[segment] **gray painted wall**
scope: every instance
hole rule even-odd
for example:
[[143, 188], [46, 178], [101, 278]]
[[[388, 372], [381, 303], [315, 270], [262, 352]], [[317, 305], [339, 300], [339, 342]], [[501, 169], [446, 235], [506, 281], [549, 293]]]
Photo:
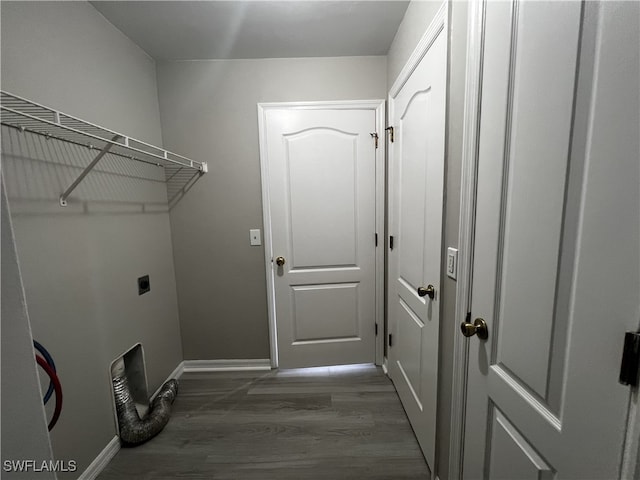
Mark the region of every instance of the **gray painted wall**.
[[[449, 57], [446, 148], [444, 237], [443, 273], [447, 247], [457, 248], [458, 243], [463, 119], [464, 105], [467, 28], [467, 17], [468, 3], [464, 1], [455, 1], [449, 3]], [[453, 373], [453, 349], [455, 336], [458, 332], [455, 310], [456, 282], [446, 276], [442, 279], [440, 344], [437, 433], [435, 474], [442, 480], [448, 479], [451, 401], [451, 393]], [[388, 81], [391, 86], [440, 7], [440, 2], [413, 1], [409, 5], [403, 21], [397, 33], [388, 55]]]
[[[110, 361], [137, 342], [144, 343], [150, 392], [154, 391], [182, 359], [169, 216], [164, 185], [158, 181], [158, 168], [106, 157], [73, 194], [66, 209], [58, 206], [59, 195], [95, 152], [2, 127], [3, 167], [34, 338], [44, 344], [55, 358], [64, 391], [64, 407], [58, 424], [51, 434], [54, 457], [61, 460], [76, 460], [82, 472], [115, 435], [109, 371]], [[86, 2], [2, 2], [2, 88], [6, 90], [149, 142], [162, 142], [154, 62]], [[151, 293], [137, 296], [137, 276], [151, 275]]]
[[162, 143], [155, 74], [155, 62], [142, 50], [112, 25], [88, 3], [71, 1], [41, 2], [3, 1], [1, 13], [2, 23], [2, 89], [134, 137], [155, 144]]
[[[1, 258], [1, 368], [1, 400], [2, 408], [1, 459], [3, 467], [6, 460], [35, 460], [41, 467], [41, 462], [52, 460], [52, 454], [42, 400], [42, 395], [35, 363], [31, 331], [16, 253], [13, 234], [3, 182], [1, 187]], [[33, 472], [22, 473], [3, 470], [2, 477], [6, 479], [26, 479], [33, 476]], [[44, 472], [37, 475], [43, 479], [55, 479], [54, 472]]]
[[209, 174], [202, 177], [171, 212], [172, 229], [184, 354], [186, 359], [270, 358], [269, 344], [264, 253], [263, 247], [249, 247], [249, 228], [263, 228], [258, 140], [257, 102], [268, 102], [386, 98], [386, 57], [340, 57], [330, 58], [239, 60], [164, 62], [158, 64], [158, 82], [161, 116], [165, 146], [197, 159], [209, 162]]
[[429, 25], [435, 16], [443, 1], [423, 0], [413, 0], [408, 6], [403, 19], [398, 29], [388, 52], [387, 57], [388, 66], [387, 71], [387, 81], [389, 88], [391, 87]]

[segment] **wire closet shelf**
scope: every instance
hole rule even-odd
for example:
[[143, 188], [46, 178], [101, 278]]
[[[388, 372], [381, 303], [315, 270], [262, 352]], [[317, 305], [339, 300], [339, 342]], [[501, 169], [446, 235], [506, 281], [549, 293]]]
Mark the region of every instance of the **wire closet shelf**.
[[0, 90], [1, 124], [24, 132], [28, 132], [96, 150], [97, 155], [72, 184], [60, 195], [60, 205], [66, 206], [68, 197], [81, 181], [88, 174], [104, 155], [110, 154], [136, 161], [154, 165], [163, 168], [166, 183], [177, 178], [191, 178], [198, 174], [208, 173], [207, 162], [199, 162], [111, 130], [74, 117], [7, 92]]

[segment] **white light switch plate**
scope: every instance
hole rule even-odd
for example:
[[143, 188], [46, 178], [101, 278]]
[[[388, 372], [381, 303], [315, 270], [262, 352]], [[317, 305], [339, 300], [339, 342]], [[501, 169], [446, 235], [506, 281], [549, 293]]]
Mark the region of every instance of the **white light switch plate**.
[[458, 254], [458, 250], [454, 248], [449, 247], [447, 250], [447, 260], [446, 267], [447, 275], [451, 278], [455, 280], [457, 279]]
[[251, 229], [250, 232], [250, 245], [253, 246], [260, 246], [261, 244], [261, 230], [259, 229]]

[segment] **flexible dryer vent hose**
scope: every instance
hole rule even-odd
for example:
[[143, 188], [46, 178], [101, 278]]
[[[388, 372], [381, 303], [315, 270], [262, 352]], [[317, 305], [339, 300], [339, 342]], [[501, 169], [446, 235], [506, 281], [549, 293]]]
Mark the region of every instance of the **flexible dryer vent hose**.
[[163, 429], [168, 422], [171, 414], [171, 406], [177, 394], [178, 388], [178, 382], [174, 379], [167, 381], [162, 387], [152, 403], [148, 414], [144, 419], [140, 419], [130, 392], [124, 368], [124, 360], [119, 360], [114, 366], [112, 379], [115, 399], [117, 417], [120, 431], [120, 438], [123, 444], [133, 446], [143, 443], [155, 436]]

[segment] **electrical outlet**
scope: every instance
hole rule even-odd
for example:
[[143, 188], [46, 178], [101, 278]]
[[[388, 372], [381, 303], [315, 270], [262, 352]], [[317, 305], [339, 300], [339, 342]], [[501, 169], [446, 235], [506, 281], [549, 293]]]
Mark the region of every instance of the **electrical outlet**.
[[138, 279], [138, 291], [139, 295], [141, 295], [150, 291], [150, 284], [149, 275], [144, 275], [146, 276], [140, 277]]
[[250, 245], [253, 246], [260, 246], [261, 244], [261, 233], [260, 229], [251, 229], [250, 232]]
[[455, 280], [457, 279], [458, 254], [458, 250], [454, 248], [449, 247], [447, 250], [447, 262], [446, 267], [447, 275], [451, 278]]

